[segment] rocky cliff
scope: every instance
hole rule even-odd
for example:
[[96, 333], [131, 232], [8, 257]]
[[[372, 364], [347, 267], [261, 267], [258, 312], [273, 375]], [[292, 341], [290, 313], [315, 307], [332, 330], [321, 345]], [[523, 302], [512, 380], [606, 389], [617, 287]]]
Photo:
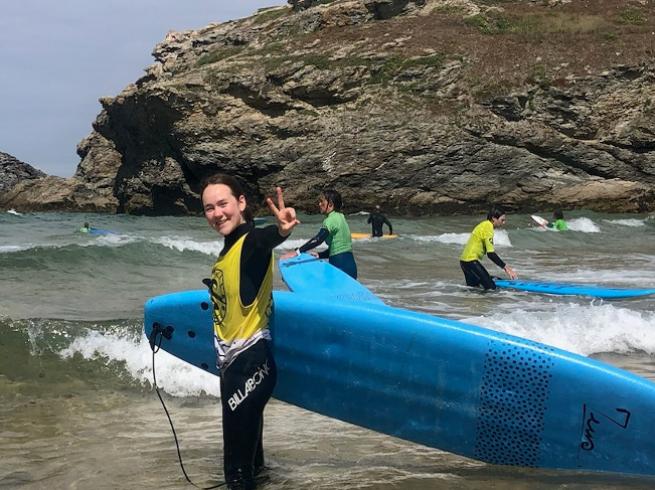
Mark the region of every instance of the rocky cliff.
[[41, 177], [45, 177], [45, 174], [32, 166], [17, 159], [13, 156], [4, 152], [0, 152], [0, 195], [5, 194], [20, 182], [26, 180], [37, 179]]
[[[251, 189], [251, 202], [260, 203], [276, 184], [284, 187], [289, 200], [301, 209], [314, 210], [318, 189], [331, 185], [342, 192], [349, 211], [380, 204], [387, 212], [414, 214], [482, 210], [492, 201], [516, 210], [587, 208], [616, 211], [655, 210], [655, 0], [542, 1], [442, 0], [292, 0], [290, 6], [262, 10], [247, 19], [210, 25], [202, 30], [168, 34], [152, 53], [156, 61], [143, 77], [114, 98], [105, 98], [92, 134], [77, 148], [82, 159], [74, 178], [66, 180], [48, 206], [145, 214], [183, 214], [200, 212], [197, 190], [202, 177], [218, 171], [240, 175]], [[4, 198], [4, 205], [37, 207], [31, 197], [46, 194], [53, 184], [39, 181], [21, 184]]]

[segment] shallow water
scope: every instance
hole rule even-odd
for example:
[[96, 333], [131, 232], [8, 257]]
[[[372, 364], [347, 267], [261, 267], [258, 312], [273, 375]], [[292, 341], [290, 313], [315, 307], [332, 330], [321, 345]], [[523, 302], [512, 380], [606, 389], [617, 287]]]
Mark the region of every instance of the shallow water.
[[[183, 488], [186, 484], [178, 465], [170, 428], [152, 388], [152, 353], [142, 335], [143, 302], [149, 297], [171, 291], [200, 288], [223, 244], [201, 218], [160, 218], [74, 214], [0, 214], [0, 459], [0, 488]], [[487, 294], [465, 288], [457, 257], [480, 215], [415, 219], [391, 219], [399, 239], [357, 241], [354, 245], [361, 281], [389, 304], [457, 319], [542, 342], [602, 360], [655, 381], [655, 298], [608, 302], [503, 291]], [[536, 470], [488, 465], [365, 430], [273, 400], [266, 410], [265, 442], [269, 479], [260, 487], [269, 490], [306, 488], [325, 489], [358, 488], [375, 489], [522, 488], [652, 488], [655, 480], [642, 477]], [[496, 236], [497, 251], [523, 278], [594, 283], [623, 287], [655, 287], [655, 221], [644, 215], [610, 215], [580, 212], [567, 216], [572, 230], [564, 234], [536, 229], [527, 215], [510, 215], [508, 226]], [[222, 479], [218, 380], [161, 352], [157, 356], [157, 376], [180, 438], [187, 470], [194, 481], [208, 486]], [[303, 223], [279, 251], [298, 247], [318, 229], [320, 216], [302, 216]], [[84, 221], [116, 233], [102, 236], [86, 236], [75, 232]], [[352, 231], [367, 231], [364, 215], [349, 216]], [[489, 261], [485, 262], [492, 273], [502, 273]], [[276, 288], [284, 287], [276, 276]]]

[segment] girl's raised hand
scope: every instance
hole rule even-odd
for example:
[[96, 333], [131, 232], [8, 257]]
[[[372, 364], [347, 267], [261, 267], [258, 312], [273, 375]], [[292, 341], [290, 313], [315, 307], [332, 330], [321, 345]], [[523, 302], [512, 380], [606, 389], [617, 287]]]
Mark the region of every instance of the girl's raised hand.
[[295, 208], [285, 206], [283, 196], [283, 192], [280, 187], [276, 187], [277, 201], [277, 206], [270, 197], [266, 198], [266, 202], [273, 215], [275, 216], [277, 223], [278, 230], [281, 236], [288, 236], [296, 225], [300, 223], [296, 216]]

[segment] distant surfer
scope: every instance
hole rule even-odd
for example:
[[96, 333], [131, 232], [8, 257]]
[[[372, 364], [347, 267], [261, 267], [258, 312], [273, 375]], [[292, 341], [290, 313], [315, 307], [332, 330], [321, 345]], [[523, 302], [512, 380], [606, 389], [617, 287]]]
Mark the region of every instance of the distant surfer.
[[312, 254], [320, 258], [328, 258], [329, 263], [343, 271], [355, 279], [357, 278], [357, 268], [352, 249], [352, 242], [350, 229], [345, 217], [341, 211], [343, 204], [341, 196], [336, 190], [328, 189], [320, 194], [318, 203], [320, 212], [326, 216], [318, 233], [294, 252], [289, 252], [281, 256], [282, 259], [289, 258], [313, 249], [325, 242], [329, 245], [325, 251]]
[[272, 292], [273, 280], [273, 249], [286, 240], [298, 222], [294, 208], [285, 207], [281, 188], [276, 188], [277, 204], [267, 197], [267, 203], [276, 220], [276, 225], [256, 228], [242, 186], [234, 177], [218, 174], [206, 179], [202, 184], [201, 196], [204, 213], [209, 225], [224, 237], [224, 246], [212, 270], [211, 279], [208, 283], [213, 305], [214, 341], [220, 375], [224, 452], [224, 472], [228, 489], [252, 489], [256, 488], [255, 477], [264, 467], [262, 438], [264, 409], [274, 389], [277, 373], [270, 344], [269, 319], [273, 306]]
[[548, 227], [558, 231], [568, 231], [568, 225], [564, 218], [563, 212], [559, 209], [556, 209], [553, 213], [553, 221], [548, 224]]
[[476, 287], [481, 286], [486, 290], [491, 289], [497, 289], [494, 281], [480, 261], [485, 254], [512, 279], [516, 279], [517, 275], [514, 270], [501, 259], [496, 253], [493, 245], [494, 229], [503, 226], [506, 222], [506, 213], [500, 208], [494, 205], [487, 215], [487, 219], [481, 222], [474, 228], [468, 241], [460, 257], [460, 265], [465, 277], [467, 286], [472, 286]]
[[85, 222], [82, 227], [78, 230], [81, 233], [87, 233], [91, 232], [92, 228], [90, 226], [88, 222]]
[[370, 213], [367, 222], [367, 223], [372, 225], [372, 231], [371, 233], [372, 237], [383, 237], [383, 225], [386, 224], [389, 229], [389, 235], [393, 235], [392, 226], [388, 219], [381, 213], [380, 206], [376, 204], [375, 211]]

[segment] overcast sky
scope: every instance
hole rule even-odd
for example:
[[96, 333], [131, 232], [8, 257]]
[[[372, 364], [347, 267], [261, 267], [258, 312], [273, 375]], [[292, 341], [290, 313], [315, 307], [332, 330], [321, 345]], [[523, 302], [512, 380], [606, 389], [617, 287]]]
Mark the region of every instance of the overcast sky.
[[90, 133], [92, 123], [101, 109], [99, 97], [117, 95], [125, 86], [141, 77], [144, 69], [154, 61], [151, 53], [156, 44], [163, 40], [167, 32], [201, 28], [212, 22], [221, 22], [250, 15], [262, 7], [287, 4], [285, 0], [5, 0], [0, 8], [0, 150], [53, 175], [68, 177], [74, 173], [79, 161], [76, 151], [77, 144]]

